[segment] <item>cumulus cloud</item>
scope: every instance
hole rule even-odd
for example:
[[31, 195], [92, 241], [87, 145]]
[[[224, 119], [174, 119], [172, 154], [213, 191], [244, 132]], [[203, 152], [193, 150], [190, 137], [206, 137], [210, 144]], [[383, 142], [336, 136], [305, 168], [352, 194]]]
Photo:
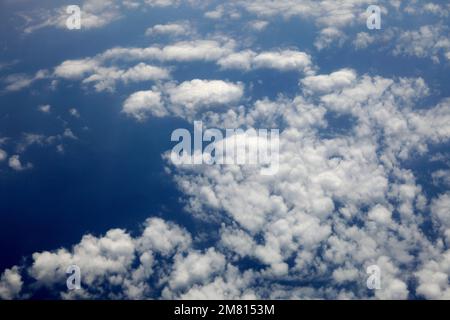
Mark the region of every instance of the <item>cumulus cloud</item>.
[[450, 41], [447, 35], [448, 35], [449, 31], [447, 26], [435, 25], [424, 25], [417, 30], [409, 31], [405, 31], [400, 34], [393, 51], [394, 55], [399, 55], [414, 56], [420, 58], [424, 58], [426, 57], [431, 59], [438, 64], [443, 55], [445, 57], [450, 51]]
[[355, 71], [348, 69], [344, 69], [332, 73], [328, 75], [324, 75], [310, 76], [302, 79], [301, 83], [304, 87], [305, 90], [309, 90], [315, 93], [319, 92], [324, 93], [339, 90], [352, 84], [356, 79], [356, 75]]
[[124, 102], [122, 111], [140, 121], [145, 120], [149, 114], [159, 117], [167, 115], [167, 112], [161, 99], [161, 93], [153, 90], [149, 90], [147, 91], [141, 91], [133, 93], [129, 98]]
[[116, 48], [110, 49], [101, 54], [100, 58], [104, 59], [137, 60], [149, 60], [172, 61], [184, 62], [189, 61], [214, 61], [227, 54], [231, 53], [235, 44], [229, 41], [205, 40], [192, 40], [190, 41], [182, 41], [163, 46], [153, 46], [145, 48]]
[[14, 155], [10, 157], [8, 163], [10, 168], [16, 171], [23, 171], [29, 169], [30, 169], [34, 166], [30, 163], [22, 164], [21, 160], [19, 155]]
[[54, 75], [65, 79], [80, 79], [89, 72], [93, 70], [98, 66], [98, 62], [93, 59], [83, 59], [79, 60], [69, 60], [65, 61], [55, 68]]
[[[191, 240], [190, 235], [184, 230], [170, 222], [164, 221], [158, 218], [150, 218], [145, 222], [142, 234], [134, 238], [122, 229], [111, 229], [103, 237], [97, 237], [88, 234], [77, 244], [71, 250], [61, 249], [52, 252], [46, 251], [33, 254], [33, 262], [26, 272], [33, 278], [38, 286], [48, 288], [64, 288], [65, 284], [67, 267], [71, 265], [79, 266], [82, 278], [82, 290], [70, 292], [62, 289], [61, 294], [62, 298], [91, 298], [105, 293], [110, 298], [126, 298], [131, 299], [142, 298], [150, 294], [152, 290], [147, 282], [154, 272], [160, 272], [163, 265], [158, 266], [153, 256], [159, 255], [172, 259], [175, 254], [183, 252], [189, 248]], [[103, 291], [107, 287], [120, 289], [116, 294], [112, 292], [108, 293]]]
[[186, 257], [177, 256], [174, 263], [173, 270], [170, 276], [169, 284], [170, 290], [180, 290], [192, 287], [193, 284], [200, 283], [204, 283], [210, 279], [215, 274], [217, 274], [223, 270], [226, 262], [225, 257], [221, 254], [211, 248], [204, 253], [194, 252], [189, 252]]
[[314, 44], [317, 49], [320, 50], [327, 48], [334, 44], [338, 46], [342, 46], [346, 39], [346, 37], [344, 33], [338, 29], [334, 27], [329, 27], [322, 29], [319, 34], [319, 35]]
[[49, 113], [51, 109], [51, 106], [49, 105], [40, 105], [38, 108], [39, 111], [43, 113]]
[[244, 91], [244, 86], [240, 83], [235, 83], [219, 80], [206, 80], [194, 79], [194, 80], [182, 82], [181, 84], [169, 83], [162, 87], [160, 92], [157, 88], [147, 91], [142, 91], [136, 92], [127, 98], [123, 105], [123, 112], [141, 121], [146, 119], [150, 115], [157, 117], [161, 117], [169, 115], [190, 119], [202, 110], [209, 110], [224, 106], [235, 104], [243, 97]]
[[205, 80], [195, 79], [190, 81], [186, 81], [176, 86], [170, 86], [166, 89], [171, 103], [180, 107], [180, 108], [195, 109], [208, 106], [225, 105], [238, 102], [243, 96], [244, 90], [243, 84], [239, 83], [235, 83], [219, 80]]
[[366, 32], [361, 32], [356, 35], [356, 39], [353, 41], [353, 45], [354, 45], [356, 49], [364, 49], [366, 48], [375, 41], [375, 38]]
[[16, 266], [10, 269], [6, 269], [1, 276], [0, 281], [0, 298], [6, 300], [14, 299], [19, 297], [20, 292], [22, 288], [23, 283], [19, 268]]
[[[43, 70], [39, 71], [35, 77], [24, 75], [12, 75], [2, 79], [7, 85], [5, 91], [17, 91], [29, 86], [36, 80], [48, 78], [52, 79], [52, 86], [56, 85], [59, 78], [71, 81], [79, 81], [86, 86], [92, 84], [97, 91], [114, 91], [118, 82], [125, 84], [148, 81], [159, 82], [170, 79], [172, 67], [149, 65], [146, 61], [154, 61], [160, 64], [171, 63], [214, 62], [222, 69], [238, 69], [246, 71], [261, 69], [273, 69], [281, 72], [294, 71], [310, 74], [314, 74], [315, 67], [309, 54], [295, 49], [289, 49], [255, 52], [248, 49], [238, 50], [234, 40], [226, 37], [220, 37], [216, 40], [200, 40], [180, 41], [163, 46], [152, 46], [144, 48], [120, 47], [109, 49], [104, 52], [92, 57], [64, 61], [55, 67], [53, 73]], [[124, 63], [128, 64], [134, 61], [140, 61], [136, 65], [129, 67], [118, 66]]]
[[[352, 70], [341, 70], [331, 74], [305, 78], [301, 81], [309, 89], [313, 99], [321, 101], [319, 106], [308, 108], [309, 98], [296, 97], [292, 102], [280, 100], [272, 110], [268, 101], [257, 103], [253, 108], [261, 108], [261, 104], [266, 105], [266, 112], [278, 113], [270, 121], [282, 121], [287, 127], [280, 135], [280, 169], [277, 175], [265, 177], [253, 168], [232, 166], [176, 167], [178, 187], [188, 196], [187, 209], [200, 219], [214, 219], [213, 212], [224, 212], [234, 222], [221, 230], [221, 246], [240, 257], [254, 258], [266, 267], [263, 276], [277, 279], [288, 276], [292, 279], [307, 279], [333, 276], [336, 285], [346, 282], [360, 283], [361, 292], [336, 291], [332, 297], [365, 296], [365, 265], [378, 264], [383, 272], [383, 290], [375, 292], [377, 297], [383, 299], [405, 299], [411, 294], [406, 284], [414, 275], [414, 257], [409, 253], [412, 247], [422, 251], [425, 256], [434, 252], [433, 245], [417, 227], [423, 213], [421, 189], [407, 172], [401, 169], [400, 161], [428, 144], [448, 139], [447, 115], [442, 108], [446, 101], [429, 110], [417, 111], [410, 108], [416, 100], [427, 95], [427, 88], [421, 79], [402, 79], [394, 80], [377, 77], [359, 76]], [[343, 136], [321, 139], [318, 129], [326, 125], [325, 112], [350, 114], [358, 119], [353, 129]], [[304, 292], [296, 291], [297, 297], [325, 296], [321, 291], [312, 295], [311, 289]], [[401, 223], [393, 220], [393, 207], [400, 213]], [[348, 220], [359, 220], [362, 225], [347, 225]], [[250, 120], [254, 114], [251, 107], [245, 119]], [[295, 265], [290, 267], [287, 262], [293, 258]], [[313, 265], [318, 272], [310, 273]]]
[[181, 22], [176, 22], [164, 24], [158, 24], [151, 27], [146, 30], [145, 34], [149, 36], [163, 35], [176, 36], [183, 36], [181, 35], [187, 36], [193, 34], [193, 28], [188, 21], [179, 21]]
[[240, 69], [244, 70], [257, 69], [273, 69], [281, 71], [295, 71], [308, 73], [312, 72], [313, 68], [311, 58], [308, 54], [300, 51], [294, 50], [265, 51], [260, 53], [256, 53], [250, 50], [245, 50], [243, 51], [235, 52], [224, 57], [218, 60], [218, 64], [225, 69]]
[[130, 82], [135, 82], [154, 81], [166, 79], [170, 78], [170, 71], [161, 67], [152, 66], [144, 63], [140, 63], [128, 69], [120, 69], [116, 67], [104, 67], [99, 59], [68, 60], [56, 67], [54, 72], [54, 76], [69, 80], [82, 80], [82, 84], [94, 84], [95, 89], [98, 91], [105, 91], [103, 90], [113, 91], [118, 81], [127, 84]]

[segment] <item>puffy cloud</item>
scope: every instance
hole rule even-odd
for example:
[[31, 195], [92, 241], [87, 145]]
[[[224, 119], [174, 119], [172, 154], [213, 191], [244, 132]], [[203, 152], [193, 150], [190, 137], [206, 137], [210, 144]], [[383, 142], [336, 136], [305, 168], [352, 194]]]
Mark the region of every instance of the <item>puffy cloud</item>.
[[307, 53], [291, 50], [282, 50], [284, 51], [263, 52], [254, 57], [253, 62], [256, 68], [269, 68], [276, 69], [281, 71], [292, 70], [305, 71], [309, 71], [311, 64], [311, 58]]
[[139, 91], [134, 93], [124, 102], [122, 111], [140, 121], [145, 120], [149, 114], [151, 114], [159, 117], [167, 115], [167, 112], [165, 108], [161, 99], [161, 93], [153, 90], [146, 91]]
[[54, 75], [56, 77], [72, 80], [79, 80], [83, 79], [81, 83], [88, 84], [93, 83], [97, 91], [102, 91], [106, 90], [113, 91], [115, 87], [116, 82], [120, 81], [126, 84], [130, 82], [135, 82], [154, 81], [166, 79], [170, 78], [170, 72], [166, 69], [159, 67], [148, 65], [144, 63], [140, 63], [130, 68], [123, 70], [116, 67], [107, 67], [101, 66], [102, 62], [97, 58], [89, 59], [73, 60], [67, 60], [55, 68]]
[[[175, 166], [176, 182], [187, 198], [187, 210], [200, 219], [224, 221], [223, 212], [231, 221], [222, 228], [220, 245], [237, 259], [245, 257], [254, 259], [264, 266], [262, 276], [275, 280], [287, 277], [292, 280], [333, 279], [327, 286], [339, 286], [343, 283], [355, 283], [359, 290], [349, 292], [336, 290], [327, 294], [313, 289], [300, 288], [295, 293], [281, 287], [277, 289], [277, 297], [323, 297], [342, 298], [367, 296], [365, 266], [376, 263], [382, 270], [382, 290], [374, 292], [376, 297], [382, 299], [406, 299], [412, 294], [406, 284], [416, 272], [412, 249], [423, 253], [417, 259], [425, 261], [434, 254], [438, 255], [432, 244], [418, 227], [424, 216], [423, 195], [412, 174], [401, 169], [401, 161], [408, 158], [412, 151], [420, 151], [430, 143], [437, 143], [448, 140], [447, 100], [428, 110], [416, 110], [412, 108], [416, 101], [426, 96], [429, 90], [422, 79], [388, 79], [379, 77], [359, 76], [354, 71], [345, 69], [326, 75], [307, 77], [301, 80], [311, 97], [297, 97], [292, 100], [282, 98], [276, 102], [260, 101], [251, 106], [242, 117], [244, 124], [262, 123], [283, 124], [285, 129], [280, 136], [280, 169], [275, 176], [261, 176], [256, 167], [231, 165], [191, 167], [187, 166]], [[357, 121], [344, 134], [323, 139], [317, 130], [328, 124], [325, 118], [327, 112], [353, 116]], [[434, 204], [434, 211], [439, 212], [440, 205]], [[394, 210], [401, 214], [394, 219]], [[290, 266], [288, 262], [294, 260], [296, 265]]]
[[33, 254], [33, 264], [30, 268], [30, 275], [43, 285], [53, 285], [59, 282], [65, 284], [66, 270], [68, 266], [75, 264], [79, 266], [83, 273], [83, 283], [89, 287], [100, 278], [105, 278], [111, 281], [114, 281], [113, 275], [119, 275], [124, 272], [130, 267], [134, 257], [134, 243], [130, 236], [120, 229], [114, 229], [107, 232], [105, 236], [100, 239], [90, 235], [84, 236], [80, 243], [75, 246], [72, 253], [64, 249], [61, 249], [55, 252], [45, 252]]
[[354, 45], [356, 49], [364, 49], [366, 48], [375, 41], [375, 38], [366, 32], [361, 32], [356, 35], [356, 39], [353, 41], [353, 45]]
[[[169, 115], [190, 118], [202, 110], [214, 109], [218, 107], [237, 103], [242, 97], [244, 93], [244, 89], [242, 83], [233, 83], [220, 80], [205, 80], [195, 79], [190, 81], [186, 81], [180, 84], [168, 83], [159, 89], [153, 88], [152, 90], [135, 92], [124, 102], [122, 111], [140, 121], [144, 120], [150, 115], [157, 117], [161, 117]], [[163, 90], [161, 92], [156, 90]]]
[[446, 300], [450, 299], [450, 289], [448, 276], [450, 273], [450, 250], [447, 250], [435, 259], [426, 262], [424, 265], [416, 274], [419, 284], [417, 288], [417, 293], [427, 299], [441, 299]]
[[433, 182], [435, 185], [439, 185], [442, 184], [446, 186], [450, 186], [450, 170], [438, 170], [432, 173]]
[[188, 21], [180, 21], [182, 22], [177, 22], [165, 24], [160, 24], [154, 25], [154, 26], [147, 29], [145, 34], [150, 36], [150, 35], [154, 36], [155, 35], [163, 35], [178, 36], [185, 35], [183, 36], [189, 35], [193, 32], [192, 27]]
[[255, 299], [259, 296], [252, 290], [252, 285], [254, 281], [254, 276], [251, 271], [243, 273], [240, 273], [236, 267], [229, 265], [227, 265], [226, 271], [209, 282], [205, 284], [192, 286], [187, 292], [183, 293], [177, 297], [181, 299], [202, 300], [222, 300], [226, 299], [237, 300]]
[[324, 75], [310, 76], [302, 79], [301, 83], [306, 90], [310, 90], [314, 92], [319, 92], [324, 93], [339, 90], [352, 84], [356, 80], [356, 76], [355, 71], [348, 69], [343, 69], [332, 73], [328, 75]]
[[445, 56], [449, 54], [450, 50], [450, 41], [447, 36], [449, 31], [447, 26], [437, 25], [425, 25], [416, 30], [402, 32], [398, 38], [393, 53], [396, 55], [414, 56], [420, 58], [431, 58], [434, 62], [439, 63], [441, 55]]
[[250, 50], [243, 50], [245, 51], [240, 51], [229, 54], [218, 60], [218, 64], [224, 69], [240, 69], [244, 70], [259, 69], [273, 69], [281, 71], [295, 71], [308, 73], [312, 72], [313, 68], [311, 58], [308, 54], [300, 51], [294, 50], [264, 51], [260, 53], [256, 53]]
[[63, 63], [56, 67], [54, 72], [55, 76], [60, 77], [66, 79], [80, 79], [87, 74], [95, 70], [98, 66], [98, 62], [93, 59], [82, 59], [80, 60], [68, 60], [63, 62]]
[[120, 81], [126, 84], [130, 82], [137, 82], [154, 81], [167, 79], [171, 76], [168, 70], [160, 67], [151, 66], [143, 63], [137, 65], [126, 70], [121, 70], [113, 67], [111, 68], [99, 68], [91, 75], [83, 80], [83, 84], [94, 83], [97, 91], [102, 91], [106, 90], [110, 91], [114, 91], [116, 81]]
[[450, 193], [446, 193], [441, 195], [437, 198], [432, 200], [431, 207], [431, 211], [436, 222], [438, 226], [442, 231], [445, 236], [446, 241], [450, 244]]
[[319, 36], [314, 43], [315, 47], [319, 50], [321, 50], [331, 46], [333, 43], [337, 43], [338, 47], [342, 46], [346, 39], [346, 37], [344, 33], [338, 29], [334, 27], [328, 27], [326, 28], [321, 30], [319, 34]]
[[249, 70], [252, 68], [253, 60], [256, 55], [256, 53], [250, 50], [246, 50], [238, 52], [232, 53], [218, 60], [218, 64], [224, 69], [236, 69]]
[[0, 281], [0, 299], [8, 300], [18, 298], [22, 288], [23, 283], [19, 268], [16, 266], [10, 269], [6, 269], [1, 276]]
[[244, 86], [240, 83], [233, 83], [220, 80], [205, 80], [195, 79], [190, 81], [186, 81], [176, 86], [169, 86], [166, 90], [169, 97], [170, 103], [180, 106], [180, 108], [184, 108], [191, 110], [208, 106], [224, 105], [236, 103], [243, 97], [244, 91]]
[[[153, 256], [160, 255], [170, 260], [174, 255], [178, 257], [191, 246], [191, 237], [185, 230], [171, 223], [158, 218], [150, 218], [145, 222], [143, 232], [138, 236], [134, 238], [123, 229], [111, 229], [103, 237], [96, 237], [89, 234], [84, 236], [81, 241], [70, 250], [60, 249], [52, 252], [46, 251], [33, 254], [33, 262], [26, 272], [35, 280], [35, 285], [53, 290], [60, 291], [61, 297], [67, 299], [100, 297], [105, 295], [111, 298], [123, 298], [134, 299], [141, 298], [153, 294], [148, 282], [155, 273], [164, 272], [164, 262], [160, 260], [156, 261]], [[77, 265], [81, 272], [81, 290], [67, 291], [65, 285], [67, 277], [66, 270], [70, 265]], [[209, 250], [204, 259], [211, 259], [211, 264], [221, 256]], [[109, 292], [111, 288], [119, 289], [117, 293]], [[211, 267], [214, 272], [218, 267]]]
[[164, 255], [169, 255], [174, 253], [178, 249], [187, 250], [191, 245], [192, 240], [190, 234], [176, 225], [158, 218], [153, 218], [146, 221], [144, 230], [141, 237], [138, 242], [139, 249], [144, 252], [150, 249], [158, 252]]
[[181, 41], [161, 47], [157, 46], [153, 46], [145, 48], [116, 48], [110, 49], [100, 55], [101, 60], [102, 59], [140, 60], [149, 60], [172, 61], [184, 62], [189, 61], [214, 61], [232, 52], [235, 44], [232, 42], [212, 40], [193, 40], [191, 41]]
[[179, 256], [175, 257], [175, 260], [172, 273], [170, 274], [169, 286], [172, 291], [177, 291], [192, 287], [193, 284], [199, 284], [207, 282], [214, 275], [222, 271], [225, 267], [226, 260], [222, 254], [215, 251], [214, 249], [210, 248], [204, 253], [192, 251], [185, 257]]
[[30, 163], [28, 163], [24, 165], [22, 163], [19, 155], [14, 155], [10, 157], [8, 163], [10, 168], [11, 168], [16, 171], [23, 171], [29, 169], [30, 169], [34, 166]]

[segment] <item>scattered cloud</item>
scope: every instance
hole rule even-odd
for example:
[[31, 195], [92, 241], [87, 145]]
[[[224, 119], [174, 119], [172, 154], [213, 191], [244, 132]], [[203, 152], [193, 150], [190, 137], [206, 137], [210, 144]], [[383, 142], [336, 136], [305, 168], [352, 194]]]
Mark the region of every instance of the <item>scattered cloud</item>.
[[34, 166], [30, 163], [26, 163], [24, 166], [22, 163], [19, 155], [14, 155], [9, 158], [9, 162], [8, 163], [10, 168], [16, 171], [22, 171], [27, 170], [32, 168]]

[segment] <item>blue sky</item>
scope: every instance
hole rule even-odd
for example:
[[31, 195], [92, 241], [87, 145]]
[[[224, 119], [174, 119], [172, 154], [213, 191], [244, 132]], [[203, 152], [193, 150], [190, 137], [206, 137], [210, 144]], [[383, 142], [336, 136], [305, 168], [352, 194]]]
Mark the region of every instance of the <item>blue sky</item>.
[[[450, 163], [448, 151], [450, 132], [450, 46], [448, 18], [450, 7], [446, 1], [312, 1], [286, 0], [224, 1], [132, 0], [39, 1], [21, 0], [0, 3], [0, 247], [0, 299], [57, 298], [164, 299], [314, 298], [449, 299]], [[194, 120], [209, 128], [280, 129], [280, 170], [273, 176], [262, 176], [256, 167], [237, 165], [178, 166], [170, 162], [171, 134], [177, 128], [192, 130]], [[80, 266], [82, 289], [71, 291], [66, 288], [66, 268], [73, 264]], [[78, 5], [81, 9], [81, 30], [68, 30], [66, 5]], [[366, 8], [373, 4], [381, 7], [381, 30], [368, 30]], [[366, 267], [377, 264], [381, 271], [381, 290], [367, 289]]]

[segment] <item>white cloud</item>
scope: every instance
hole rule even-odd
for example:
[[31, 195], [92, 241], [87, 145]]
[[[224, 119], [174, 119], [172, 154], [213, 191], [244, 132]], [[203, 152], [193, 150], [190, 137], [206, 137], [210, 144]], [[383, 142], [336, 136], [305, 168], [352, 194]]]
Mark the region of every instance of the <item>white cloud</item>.
[[[97, 237], [87, 234], [71, 250], [61, 249], [51, 252], [47, 251], [33, 254], [33, 262], [26, 272], [36, 281], [35, 286], [39, 287], [56, 288], [65, 286], [67, 267], [74, 264], [80, 267], [81, 275], [81, 290], [69, 292], [62, 290], [61, 297], [65, 299], [101, 297], [105, 294], [111, 299], [115, 298], [142, 299], [153, 292], [149, 286], [148, 282], [157, 270], [156, 278], [161, 276], [160, 272], [168, 272], [161, 267], [168, 267], [160, 260], [155, 260], [154, 255], [160, 254], [170, 260], [175, 256], [179, 259], [179, 269], [174, 269], [174, 273], [181, 277], [182, 267], [190, 267], [186, 263], [192, 260], [197, 255], [193, 253], [188, 260], [182, 262], [180, 254], [191, 247], [191, 236], [184, 230], [174, 224], [158, 218], [149, 218], [144, 225], [145, 228], [141, 234], [134, 238], [122, 229], [111, 229], [103, 237]], [[201, 258], [213, 264], [202, 271], [217, 272], [220, 267], [222, 256], [210, 250]], [[198, 275], [198, 270], [193, 270], [192, 281], [196, 281], [199, 276], [206, 280], [207, 274]], [[118, 289], [117, 293], [105, 292], [109, 287]], [[163, 277], [157, 281], [170, 281]]]
[[76, 118], [80, 118], [80, 114], [78, 110], [74, 108], [71, 108], [69, 111], [70, 115]]
[[126, 83], [129, 82], [139, 82], [152, 80], [156, 80], [169, 79], [170, 75], [167, 69], [165, 69], [158, 67], [152, 66], [142, 63], [141, 63], [125, 71], [121, 76], [120, 79]]
[[170, 276], [169, 285], [171, 290], [177, 291], [192, 287], [193, 284], [197, 284], [204, 283], [211, 279], [212, 276], [222, 271], [225, 267], [226, 262], [225, 258], [222, 254], [215, 251], [214, 249], [210, 248], [204, 253], [193, 251], [189, 252], [186, 257], [178, 256], [175, 259], [173, 270]]
[[114, 67], [105, 68], [103, 67], [97, 68], [93, 74], [83, 80], [82, 83], [85, 84], [94, 83], [94, 86], [97, 91], [115, 91], [116, 81], [120, 81], [126, 84], [133, 82], [158, 81], [170, 78], [170, 74], [168, 70], [160, 67], [151, 66], [144, 63], [141, 63], [126, 70], [121, 70]]
[[179, 21], [181, 22], [176, 22], [164, 24], [160, 24], [154, 25], [154, 26], [147, 29], [145, 34], [150, 36], [159, 35], [182, 36], [187, 36], [192, 34], [193, 33], [193, 29], [189, 22], [187, 21]]
[[10, 168], [11, 168], [16, 171], [23, 171], [29, 169], [30, 169], [34, 166], [30, 163], [28, 163], [24, 165], [22, 163], [20, 160], [20, 156], [18, 155], [14, 155], [9, 158], [9, 162], [8, 163]]
[[191, 41], [181, 41], [161, 47], [157, 46], [153, 46], [145, 48], [122, 48], [120, 47], [107, 50], [99, 56], [100, 59], [109, 60], [119, 59], [124, 60], [149, 60], [172, 61], [176, 61], [180, 62], [187, 61], [214, 61], [227, 54], [231, 53], [235, 43], [229, 42], [222, 42], [214, 40], [193, 40]]
[[63, 63], [56, 67], [54, 72], [55, 76], [60, 77], [66, 79], [80, 79], [86, 75], [86, 74], [91, 72], [95, 70], [98, 66], [98, 62], [93, 59], [82, 59], [80, 60], [68, 60], [63, 62]]
[[235, 52], [225, 56], [223, 58], [219, 59], [217, 63], [224, 69], [240, 69], [244, 70], [257, 69], [273, 69], [281, 71], [295, 71], [308, 73], [312, 73], [312, 64], [311, 57], [306, 53], [294, 50], [264, 51], [260, 53], [256, 53], [250, 50], [245, 50], [243, 51]]
[[43, 113], [49, 113], [51, 109], [51, 106], [49, 105], [40, 105], [38, 108], [39, 111]]
[[308, 71], [311, 66], [311, 58], [307, 53], [291, 50], [285, 50], [279, 51], [265, 52], [261, 53], [254, 57], [253, 62], [256, 68], [271, 68], [283, 71], [289, 70]]
[[168, 83], [164, 86], [158, 89], [154, 88], [148, 91], [142, 91], [136, 92], [129, 96], [124, 103], [122, 111], [140, 121], [144, 120], [149, 116], [161, 117], [171, 115], [186, 118], [190, 118], [202, 110], [207, 110], [214, 109], [218, 107], [237, 103], [242, 97], [244, 93], [244, 89], [242, 83], [233, 83], [220, 80], [205, 80], [195, 79], [190, 81], [186, 81], [180, 84]]
[[353, 45], [354, 45], [356, 49], [364, 49], [366, 48], [375, 41], [375, 38], [366, 32], [361, 32], [356, 35], [356, 39], [353, 41]]
[[176, 225], [158, 218], [151, 218], [146, 221], [144, 230], [141, 237], [138, 242], [138, 245], [141, 251], [144, 252], [151, 249], [164, 255], [170, 255], [180, 249], [184, 250], [188, 249], [191, 245], [192, 240], [190, 234]]
[[441, 299], [446, 300], [450, 299], [450, 288], [448, 280], [448, 276], [450, 273], [450, 250], [447, 250], [435, 259], [431, 260], [425, 262], [423, 267], [416, 273], [419, 283], [417, 289], [417, 293], [427, 299]]
[[269, 22], [264, 20], [255, 20], [250, 22], [249, 21], [249, 25], [253, 30], [257, 31], [261, 31], [265, 29], [266, 29], [269, 24]]
[[129, 98], [124, 102], [122, 111], [128, 115], [132, 116], [139, 121], [145, 120], [149, 114], [159, 117], [167, 115], [167, 112], [165, 108], [161, 99], [161, 93], [153, 90], [149, 90], [147, 91], [141, 91], [133, 93]]
[[329, 47], [333, 44], [336, 43], [338, 47], [342, 46], [346, 39], [346, 37], [344, 33], [338, 29], [334, 27], [328, 27], [326, 28], [321, 30], [318, 37], [314, 43], [315, 47], [319, 50], [321, 50]]
[[[188, 200], [186, 209], [199, 219], [225, 219], [213, 215], [224, 212], [231, 221], [221, 232], [221, 246], [238, 257], [251, 257], [266, 266], [262, 273], [271, 279], [284, 278], [302, 280], [333, 276], [335, 283], [355, 282], [362, 292], [330, 291], [327, 297], [367, 296], [365, 267], [369, 264], [378, 264], [382, 271], [382, 290], [375, 293], [379, 299], [406, 299], [410, 293], [406, 283], [414, 276], [415, 266], [411, 248], [423, 252], [423, 261], [434, 252], [433, 245], [417, 227], [424, 213], [423, 196], [412, 175], [401, 169], [400, 160], [430, 143], [442, 141], [450, 137], [445, 101], [435, 107], [425, 111], [411, 109], [416, 100], [427, 95], [428, 90], [422, 79], [387, 79], [379, 77], [359, 76], [353, 71], [344, 69], [331, 74], [304, 78], [301, 82], [307, 83], [311, 99], [320, 104], [311, 106], [310, 97], [297, 97], [293, 100], [281, 99], [272, 107], [269, 101], [255, 103], [244, 117], [248, 121], [271, 119], [270, 123], [281, 121], [288, 126], [280, 135], [280, 169], [277, 175], [268, 177], [260, 176], [257, 168], [232, 166], [175, 167], [177, 184]], [[322, 139], [316, 129], [326, 125], [324, 106], [326, 110], [356, 117], [355, 127], [343, 135]], [[314, 296], [323, 297], [324, 292], [298, 291], [298, 298]], [[400, 214], [399, 221], [392, 219], [394, 207]], [[360, 221], [362, 225], [348, 225], [348, 221], [354, 219]], [[295, 266], [289, 267], [287, 261], [295, 259]], [[286, 291], [287, 297], [293, 294]], [[311, 273], [312, 265], [316, 271]]]
[[438, 170], [432, 173], [433, 184], [438, 185], [442, 184], [447, 187], [450, 186], [450, 170]]
[[232, 53], [218, 60], [218, 64], [224, 69], [233, 69], [250, 70], [252, 67], [253, 60], [256, 55], [256, 53], [250, 50], [246, 50], [238, 52]]
[[166, 90], [169, 97], [170, 103], [179, 106], [180, 109], [194, 110], [205, 107], [220, 105], [226, 105], [236, 103], [243, 97], [244, 91], [244, 86], [240, 83], [233, 83], [220, 80], [205, 80], [195, 79], [190, 81], [186, 81], [176, 86], [169, 86]]
[[449, 216], [450, 210], [450, 193], [440, 195], [438, 198], [432, 200], [431, 206], [431, 210], [434, 219], [437, 225], [445, 236], [446, 241], [449, 242], [450, 240], [450, 214]]
[[10, 269], [6, 269], [1, 276], [0, 281], [0, 299], [8, 300], [18, 298], [20, 292], [22, 288], [23, 283], [19, 268], [16, 266]]
[[417, 30], [402, 32], [397, 39], [395, 47], [393, 51], [394, 55], [399, 55], [414, 56], [420, 58], [424, 58], [426, 57], [431, 59], [436, 63], [440, 63], [441, 55], [445, 56], [450, 53], [450, 40], [447, 35], [448, 35], [449, 31], [447, 26], [435, 25], [426, 25]]
[[6, 84], [5, 91], [12, 92], [21, 90], [30, 86], [35, 82], [39, 80], [45, 79], [49, 77], [49, 74], [47, 70], [40, 70], [33, 76], [22, 74], [13, 74], [6, 77], [1, 80]]
[[332, 73], [328, 75], [323, 75], [309, 76], [301, 80], [301, 84], [303, 85], [305, 90], [309, 90], [315, 92], [325, 93], [333, 91], [337, 91], [354, 83], [356, 79], [356, 74], [354, 70], [348, 69], [343, 69]]
[[122, 70], [116, 67], [105, 67], [101, 65], [102, 61], [97, 57], [78, 60], [67, 60], [55, 68], [54, 76], [70, 80], [82, 80], [82, 84], [89, 84], [93, 83], [97, 91], [114, 91], [117, 80], [122, 82], [122, 83], [152, 81], [162, 80], [170, 78], [170, 73], [167, 69], [149, 65], [144, 63], [140, 63], [130, 68]]

